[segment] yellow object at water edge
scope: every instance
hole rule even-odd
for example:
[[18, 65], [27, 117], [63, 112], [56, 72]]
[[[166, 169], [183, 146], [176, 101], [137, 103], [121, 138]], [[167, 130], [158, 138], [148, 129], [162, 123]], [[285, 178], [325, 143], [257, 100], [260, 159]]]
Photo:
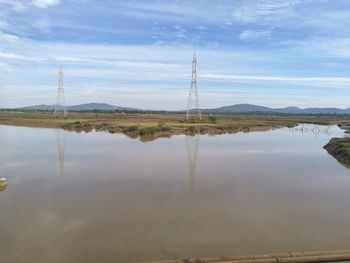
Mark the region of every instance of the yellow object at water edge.
[[6, 178], [0, 178], [0, 187], [6, 187], [7, 186], [7, 182]]
[[7, 181], [6, 178], [0, 178], [0, 192], [6, 190], [7, 185]]

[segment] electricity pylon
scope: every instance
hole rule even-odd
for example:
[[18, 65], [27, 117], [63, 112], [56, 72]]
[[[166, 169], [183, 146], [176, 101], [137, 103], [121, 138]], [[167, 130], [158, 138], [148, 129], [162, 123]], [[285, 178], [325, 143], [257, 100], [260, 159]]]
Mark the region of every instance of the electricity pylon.
[[61, 68], [60, 66], [58, 78], [59, 76], [58, 86], [57, 101], [55, 106], [54, 115], [56, 117], [58, 117], [60, 111], [61, 112], [62, 110], [63, 114], [63, 117], [66, 118], [68, 117], [68, 111], [66, 105], [64, 90], [64, 78], [63, 73]]
[[196, 55], [195, 52], [193, 56], [192, 67], [192, 74], [191, 87], [189, 92], [187, 108], [187, 112], [186, 117], [187, 121], [191, 120], [200, 122], [202, 119], [201, 113], [199, 107], [199, 102], [197, 86], [197, 62]]

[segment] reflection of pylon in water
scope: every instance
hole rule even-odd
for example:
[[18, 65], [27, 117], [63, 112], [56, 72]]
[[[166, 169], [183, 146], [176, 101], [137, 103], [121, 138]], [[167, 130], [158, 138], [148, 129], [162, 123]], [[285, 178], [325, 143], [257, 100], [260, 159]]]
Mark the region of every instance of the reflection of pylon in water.
[[312, 130], [313, 133], [317, 134], [321, 131], [317, 125], [315, 125], [315, 126]]
[[307, 132], [307, 130], [304, 126], [304, 124], [302, 124], [302, 128], [301, 129], [302, 133]]
[[188, 157], [188, 162], [189, 170], [190, 182], [189, 180], [190, 186], [190, 192], [192, 193], [194, 192], [195, 184], [196, 165], [197, 161], [198, 151], [198, 147], [200, 135], [198, 134], [193, 135], [195, 136], [191, 136], [189, 135], [185, 136], [186, 141], [186, 145]]
[[316, 125], [311, 129], [312, 128], [308, 129], [303, 125], [305, 124], [300, 124], [301, 128], [298, 128], [299, 126], [295, 128], [293, 128], [292, 132], [296, 131], [300, 131], [303, 134], [311, 132], [317, 136], [321, 132], [326, 134], [329, 135], [331, 134], [331, 126], [327, 126], [326, 128], [321, 128], [317, 125]]
[[64, 90], [64, 82], [62, 69], [60, 68], [59, 72], [58, 91], [57, 95], [57, 99], [54, 112], [54, 117], [58, 117], [60, 112], [64, 113], [63, 114], [63, 117], [66, 118], [68, 117], [68, 111], [66, 105]]
[[66, 132], [63, 130], [56, 130], [56, 137], [58, 154], [58, 158], [60, 174], [63, 175], [64, 171], [65, 153], [66, 136]]

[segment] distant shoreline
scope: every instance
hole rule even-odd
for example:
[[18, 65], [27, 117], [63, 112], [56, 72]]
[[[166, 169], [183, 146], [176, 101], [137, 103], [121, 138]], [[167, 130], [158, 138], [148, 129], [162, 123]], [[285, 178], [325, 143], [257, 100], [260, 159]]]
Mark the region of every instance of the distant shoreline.
[[[184, 114], [128, 114], [96, 112], [71, 112], [68, 119], [58, 118], [54, 118], [52, 112], [12, 112], [0, 111], [0, 124], [5, 125], [48, 128], [61, 128], [75, 132], [106, 131], [112, 133], [122, 133], [131, 138], [138, 139], [141, 141], [150, 141], [160, 138], [168, 138], [174, 135], [186, 134], [187, 135], [193, 135], [197, 133], [204, 134], [215, 135], [242, 132], [257, 131], [263, 131], [285, 127], [294, 127], [301, 123], [306, 123], [320, 125], [336, 125], [350, 133], [350, 117], [346, 116], [312, 115], [306, 116], [292, 115], [294, 116], [268, 115], [203, 115], [203, 122], [187, 122]], [[342, 138], [333, 138], [324, 147], [331, 155], [344, 165], [350, 165], [350, 137], [344, 137]]]

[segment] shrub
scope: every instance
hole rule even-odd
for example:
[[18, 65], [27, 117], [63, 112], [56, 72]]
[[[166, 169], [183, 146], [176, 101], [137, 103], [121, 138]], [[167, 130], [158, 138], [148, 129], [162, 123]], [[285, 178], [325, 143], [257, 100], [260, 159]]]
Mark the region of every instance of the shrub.
[[213, 115], [209, 116], [207, 119], [207, 122], [212, 123], [217, 123], [217, 117], [215, 116], [211, 116]]
[[127, 128], [127, 132], [133, 132], [138, 131], [138, 126], [136, 125], [132, 125]]
[[166, 125], [166, 123], [164, 122], [159, 122], [157, 125], [157, 127], [165, 127]]

